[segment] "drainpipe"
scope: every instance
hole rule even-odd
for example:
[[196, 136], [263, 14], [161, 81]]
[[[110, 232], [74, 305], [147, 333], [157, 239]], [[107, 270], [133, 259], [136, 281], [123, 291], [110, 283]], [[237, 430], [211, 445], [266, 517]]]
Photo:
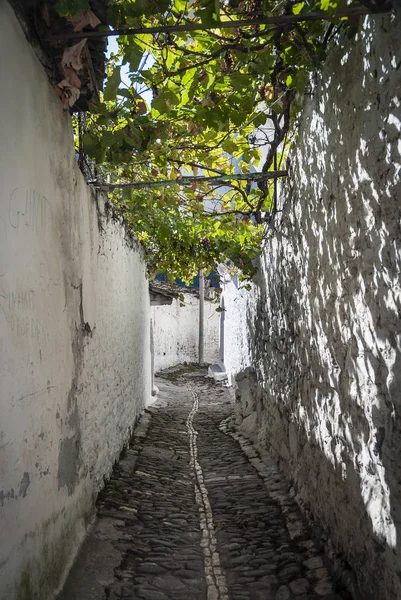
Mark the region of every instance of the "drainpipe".
[[199, 270], [199, 365], [203, 365], [204, 361], [204, 275], [202, 270]]

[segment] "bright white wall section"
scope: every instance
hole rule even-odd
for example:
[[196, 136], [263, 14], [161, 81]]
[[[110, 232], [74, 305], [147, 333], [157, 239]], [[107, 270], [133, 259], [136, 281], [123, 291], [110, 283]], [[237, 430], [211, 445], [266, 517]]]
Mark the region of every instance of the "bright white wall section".
[[7, 3], [1, 2], [0, 10], [0, 114], [0, 387], [0, 597], [9, 600], [47, 600], [51, 597], [84, 534], [92, 514], [95, 495], [128, 437], [137, 415], [150, 395], [149, 300], [144, 261], [135, 241], [129, 238], [120, 224], [108, 219], [104, 212], [102, 199], [93, 196], [79, 172], [75, 160], [70, 122]]
[[224, 363], [229, 383], [235, 386], [235, 378], [236, 374], [248, 367], [251, 363], [251, 351], [252, 335], [250, 335], [249, 326], [253, 327], [253, 316], [251, 300], [251, 294], [242, 286], [237, 277], [232, 280], [228, 274], [221, 276], [223, 280], [222, 284], [225, 310], [224, 331]]
[[[152, 306], [151, 311], [154, 341], [154, 367], [156, 372], [166, 368], [187, 362], [192, 363], [198, 361], [199, 319], [199, 298], [191, 293], [184, 293], [184, 306], [180, 306], [180, 299], [173, 299], [172, 305]], [[217, 360], [219, 353], [219, 313], [215, 311], [219, 305], [205, 299], [204, 312], [204, 359], [206, 363], [212, 363]]]

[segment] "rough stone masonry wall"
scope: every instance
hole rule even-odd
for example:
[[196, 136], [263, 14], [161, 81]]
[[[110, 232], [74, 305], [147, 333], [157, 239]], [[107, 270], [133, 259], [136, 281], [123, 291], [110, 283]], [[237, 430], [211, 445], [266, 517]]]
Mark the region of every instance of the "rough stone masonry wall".
[[[184, 293], [184, 302], [174, 298], [171, 305], [152, 306], [151, 310], [154, 350], [154, 372], [186, 362], [191, 363], [198, 361], [199, 351], [199, 298], [192, 293]], [[215, 311], [219, 305], [205, 299], [204, 310], [204, 359], [206, 363], [213, 363], [219, 358], [219, 313]]]
[[290, 158], [290, 176], [283, 190], [284, 210], [265, 246], [257, 295], [249, 301], [247, 318], [254, 321], [254, 348], [252, 363], [257, 381], [249, 370], [238, 380], [241, 401], [237, 408], [239, 423], [262, 443], [270, 448], [293, 479], [296, 496], [326, 528], [336, 548], [345, 555], [357, 575], [363, 599], [389, 600], [401, 597], [401, 299], [400, 279], [401, 261], [401, 43], [401, 13], [364, 18], [359, 34], [342, 49], [333, 45], [324, 70], [305, 106], [298, 143]]
[[3, 1], [0, 5], [0, 165], [0, 584], [0, 598], [10, 600], [47, 600], [52, 598], [83, 536], [93, 513], [94, 498], [128, 437], [137, 415], [150, 395], [149, 300], [144, 261], [136, 243], [126, 236], [121, 225], [103, 214], [103, 202], [92, 195], [76, 165], [70, 121], [25, 38], [8, 4]]

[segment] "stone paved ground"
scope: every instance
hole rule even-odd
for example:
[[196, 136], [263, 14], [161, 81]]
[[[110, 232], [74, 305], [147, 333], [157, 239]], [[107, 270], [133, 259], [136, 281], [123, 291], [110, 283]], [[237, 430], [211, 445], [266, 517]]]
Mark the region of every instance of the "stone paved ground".
[[74, 567], [59, 600], [316, 600], [345, 600], [350, 596], [332, 579], [330, 565], [312, 538], [289, 492], [289, 485], [278, 473], [274, 465], [261, 460], [248, 442], [229, 431], [227, 421], [233, 410], [232, 394], [226, 388], [205, 378], [203, 373], [176, 371], [159, 380], [159, 401], [146, 412], [136, 431], [130, 448], [115, 470], [113, 476], [99, 498], [97, 522]]

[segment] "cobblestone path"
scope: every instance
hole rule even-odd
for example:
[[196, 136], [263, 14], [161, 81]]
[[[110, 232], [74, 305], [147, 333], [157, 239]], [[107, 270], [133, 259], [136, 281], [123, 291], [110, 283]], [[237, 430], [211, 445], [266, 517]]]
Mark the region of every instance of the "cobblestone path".
[[[235, 434], [230, 436], [225, 419], [232, 414], [233, 404], [229, 390], [206, 379], [203, 374], [178, 373], [160, 381], [159, 401], [147, 411], [135, 433], [132, 445], [115, 470], [98, 503], [98, 524], [92, 534], [95, 551], [106, 541], [113, 546], [114, 569], [111, 576], [92, 576], [87, 548], [78, 560], [59, 600], [236, 600], [348, 600], [348, 594], [332, 581], [328, 561], [311, 538], [295, 503], [288, 493], [288, 485], [273, 465], [262, 462], [250, 444]], [[85, 571], [86, 583], [80, 584], [79, 569]]]

